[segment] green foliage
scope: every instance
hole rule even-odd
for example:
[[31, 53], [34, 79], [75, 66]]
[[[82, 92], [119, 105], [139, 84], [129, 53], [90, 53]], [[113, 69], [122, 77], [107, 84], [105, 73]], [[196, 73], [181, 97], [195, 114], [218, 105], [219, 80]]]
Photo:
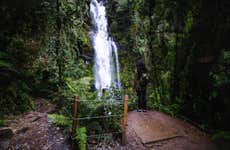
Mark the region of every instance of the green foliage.
[[181, 111], [181, 104], [178, 100], [177, 103], [170, 104], [170, 102], [166, 99], [165, 101], [162, 97], [161, 99], [161, 96], [157, 90], [154, 91], [156, 92], [151, 93], [149, 96], [148, 105], [151, 109], [158, 110], [167, 114], [170, 114], [168, 115], [174, 116], [178, 115]]
[[48, 117], [50, 121], [54, 124], [59, 126], [70, 127], [71, 125], [71, 119], [70, 118], [63, 115], [55, 114], [49, 114]]
[[[116, 41], [120, 44], [120, 61], [122, 70], [121, 75], [122, 82], [126, 92], [130, 95], [134, 95], [133, 86], [135, 63], [140, 57], [145, 58], [145, 62], [150, 74], [150, 82], [148, 92], [148, 97], [149, 107], [174, 115], [180, 114], [189, 116], [190, 118], [203, 124], [208, 124], [214, 126], [218, 125], [224, 128], [230, 128], [225, 125], [227, 120], [229, 120], [229, 94], [227, 94], [229, 90], [229, 60], [229, 46], [224, 39], [227, 39], [226, 33], [230, 27], [228, 22], [229, 16], [220, 20], [217, 14], [219, 13], [226, 14], [225, 10], [220, 12], [215, 7], [209, 8], [211, 2], [205, 1], [186, 1], [180, 0], [176, 1], [164, 0], [151, 0], [147, 1], [141, 0], [133, 0], [131, 1], [121, 0], [110, 2], [108, 8], [111, 34], [116, 37]], [[225, 1], [218, 3], [225, 5]], [[214, 114], [212, 117], [208, 114]], [[135, 102], [131, 103], [132, 107]], [[214, 2], [211, 3], [215, 6]]]
[[96, 120], [94, 121], [90, 121], [87, 125], [87, 129], [89, 134], [98, 134], [103, 133], [103, 128], [100, 123], [100, 122]]
[[79, 149], [82, 150], [86, 150], [87, 138], [87, 131], [85, 127], [80, 127], [82, 128], [77, 128], [76, 133], [77, 133], [75, 138], [76, 138], [77, 141], [79, 145]]
[[67, 78], [66, 78], [65, 82], [66, 80], [66, 85], [67, 85], [71, 92], [72, 93], [74, 93], [71, 95], [78, 95], [82, 99], [95, 98], [94, 96], [95, 94], [90, 91], [92, 89], [90, 89], [92, 85], [93, 78], [91, 77], [83, 77], [78, 80], [74, 81], [73, 79]]
[[[105, 116], [114, 115], [118, 115], [122, 114], [122, 112], [121, 105], [117, 104], [117, 105], [107, 100], [103, 100], [101, 101], [96, 101], [93, 103], [88, 103], [84, 104], [83, 102], [79, 103], [78, 118], [83, 118], [87, 117], [90, 119], [86, 120], [82, 120], [78, 122], [78, 127], [76, 133], [76, 140], [79, 145], [80, 150], [81, 149], [86, 149], [87, 135], [107, 133], [108, 132], [116, 132], [121, 130], [120, 127], [120, 117], [116, 118], [96, 119], [90, 118], [92, 117]], [[71, 121], [70, 117], [67, 117], [63, 115], [55, 114], [51, 114], [47, 116], [49, 117], [49, 119], [53, 124], [69, 128], [71, 127]]]
[[[31, 96], [43, 96], [51, 98], [54, 97], [59, 97], [62, 93], [59, 81], [60, 74], [64, 78], [71, 78], [74, 80], [82, 76], [82, 70], [78, 64], [78, 60], [80, 55], [80, 51], [91, 52], [88, 33], [89, 29], [88, 21], [89, 15], [88, 1], [77, 2], [70, 0], [59, 0], [60, 6], [60, 12], [57, 12], [57, 8], [56, 1], [44, 0], [40, 0], [38, 1], [23, 1], [20, 3], [3, 2], [0, 9], [0, 15], [2, 19], [0, 32], [0, 65], [1, 73], [0, 82], [5, 84], [1, 84], [1, 88], [0, 105], [5, 107], [0, 112], [3, 113], [25, 111], [32, 108]], [[61, 23], [59, 36], [60, 42], [59, 48], [60, 50], [57, 55], [57, 17], [60, 18]], [[59, 66], [61, 69], [59, 72]]]
[[[27, 63], [31, 62], [33, 58], [27, 59], [27, 62], [21, 61], [16, 62], [17, 59], [21, 59], [26, 56], [24, 54], [31, 50], [31, 48], [30, 48], [23, 43], [21, 39], [13, 39], [8, 49], [8, 52], [1, 52], [0, 55], [0, 69], [1, 73], [0, 82], [1, 82], [0, 89], [0, 105], [2, 108], [0, 112], [0, 116], [5, 113], [17, 113], [29, 110], [33, 108], [33, 104], [31, 100], [31, 95], [30, 97], [29, 93], [31, 90], [27, 82], [27, 75], [24, 74], [24, 72], [29, 72], [24, 70]], [[24, 55], [20, 58], [17, 53], [13, 53], [17, 50], [22, 50], [23, 48], [24, 50], [20, 56]], [[12, 51], [12, 47], [15, 47], [16, 50]]]
[[214, 140], [221, 139], [223, 140], [224, 139], [230, 141], [230, 132], [228, 131], [220, 131], [216, 133], [212, 136], [213, 141]]
[[187, 19], [184, 26], [184, 31], [183, 32], [188, 34], [190, 31], [193, 25], [193, 18], [192, 13], [190, 10], [187, 15]]
[[[57, 114], [49, 114], [48, 117], [51, 122], [56, 125], [59, 126], [70, 128], [71, 126], [71, 120], [70, 118], [63, 115]], [[79, 145], [80, 150], [86, 150], [87, 136], [87, 131], [85, 127], [80, 127], [76, 129], [76, 138], [75, 136], [76, 141]]]
[[[123, 113], [122, 105], [118, 104], [115, 103], [117, 102], [113, 102], [107, 99], [105, 100], [103, 100], [100, 102], [95, 103], [91, 108], [91, 111], [89, 117], [102, 116], [106, 116], [109, 118], [94, 120], [96, 119], [92, 119], [92, 123], [96, 124], [95, 121], [98, 121], [98, 126], [97, 126], [99, 129], [95, 129], [87, 130], [92, 134], [100, 134], [100, 127], [102, 129], [104, 133], [112, 131], [116, 132], [120, 130], [120, 117], [112, 117], [110, 118], [107, 116], [120, 115]], [[87, 123], [86, 126], [88, 128], [92, 127], [92, 125], [93, 124], [89, 123], [89, 127]]]
[[[31, 110], [33, 108], [33, 104], [31, 96], [32, 90], [32, 85], [34, 77], [34, 63], [38, 56], [40, 43], [39, 42], [39, 37], [44, 32], [38, 28], [43, 28], [45, 17], [42, 15], [38, 15], [38, 9], [44, 9], [40, 7], [41, 1], [23, 1], [12, 4], [11, 2], [5, 2], [1, 3], [0, 14], [2, 20], [0, 24], [1, 27], [0, 32], [0, 82], [1, 82], [0, 89], [0, 115], [12, 113], [15, 114], [25, 111]], [[21, 19], [14, 19], [19, 18]]]
[[[140, 58], [144, 58], [150, 77], [150, 81], [148, 89], [148, 104], [149, 108], [160, 110], [171, 115], [184, 114], [208, 127], [213, 126], [226, 130], [230, 129], [226, 124], [229, 119], [229, 92], [230, 75], [228, 70], [230, 59], [228, 38], [229, 20], [225, 6], [226, 0], [218, 1], [218, 8], [215, 2], [210, 1], [176, 0], [178, 1], [164, 0], [112, 0], [107, 2], [108, 16], [110, 32], [119, 45], [119, 55], [121, 67], [121, 75], [122, 85], [126, 94], [130, 95], [130, 101], [129, 106], [135, 110], [135, 93], [133, 89], [135, 62]], [[60, 113], [65, 115], [50, 115], [51, 119], [55, 124], [63, 126], [70, 126], [70, 119], [64, 116], [69, 116], [74, 95], [78, 95], [80, 99], [93, 101], [98, 98], [93, 85], [93, 63], [80, 59], [82, 55], [92, 56], [93, 52], [88, 34], [90, 30], [89, 1], [57, 0], [60, 4], [58, 13], [56, 1], [46, 0], [23, 0], [19, 2], [1, 2], [0, 13], [1, 20], [0, 27], [0, 117], [7, 113], [16, 113], [29, 110], [33, 108], [32, 96], [38, 96], [55, 97], [55, 102], [60, 103]], [[91, 117], [97, 115], [105, 115], [119, 113], [119, 108], [105, 101], [111, 94], [108, 90], [99, 103], [84, 103], [79, 104], [79, 117]], [[117, 120], [106, 119], [102, 122], [97, 120], [87, 121], [81, 124], [88, 132], [100, 132], [105, 129], [119, 129], [117, 125], [113, 126]], [[228, 138], [226, 133], [221, 131], [214, 136], [214, 138], [224, 137]], [[84, 148], [84, 129], [81, 129], [83, 139], [79, 140]], [[114, 97], [120, 94], [118, 91], [114, 90]], [[98, 128], [93, 130], [93, 125]]]
[[6, 121], [2, 119], [0, 119], [0, 127], [1, 127], [6, 125]]
[[5, 52], [1, 51], [0, 52], [0, 67], [3, 68], [3, 67], [8, 68], [12, 68], [12, 64], [11, 64], [6, 60], [4, 59], [8, 58], [9, 55]]

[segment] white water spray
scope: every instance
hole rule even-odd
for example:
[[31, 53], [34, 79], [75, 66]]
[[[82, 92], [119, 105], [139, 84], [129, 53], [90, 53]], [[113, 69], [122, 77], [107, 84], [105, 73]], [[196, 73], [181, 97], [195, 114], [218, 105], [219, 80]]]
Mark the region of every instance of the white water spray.
[[[102, 94], [102, 90], [105, 89], [110, 89], [113, 84], [117, 89], [121, 87], [120, 83], [120, 79], [119, 72], [120, 72], [118, 54], [117, 47], [114, 41], [109, 37], [108, 32], [108, 24], [106, 16], [106, 8], [105, 8], [103, 0], [91, 0], [90, 7], [90, 11], [93, 25], [93, 29], [91, 33], [92, 42], [95, 54], [94, 58], [95, 64], [95, 86], [98, 91], [99, 89], [99, 96], [103, 95]], [[115, 57], [115, 66], [113, 59]]]

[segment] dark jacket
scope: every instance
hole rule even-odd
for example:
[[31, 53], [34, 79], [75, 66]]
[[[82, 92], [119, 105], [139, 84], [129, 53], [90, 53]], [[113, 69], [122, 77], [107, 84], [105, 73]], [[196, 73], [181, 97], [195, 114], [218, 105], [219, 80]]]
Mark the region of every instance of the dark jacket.
[[149, 83], [149, 78], [147, 73], [147, 69], [146, 68], [143, 60], [138, 60], [140, 61], [137, 61], [136, 65], [135, 76], [135, 80], [134, 87], [136, 91], [137, 92], [141, 91], [145, 91], [147, 87], [148, 81]]

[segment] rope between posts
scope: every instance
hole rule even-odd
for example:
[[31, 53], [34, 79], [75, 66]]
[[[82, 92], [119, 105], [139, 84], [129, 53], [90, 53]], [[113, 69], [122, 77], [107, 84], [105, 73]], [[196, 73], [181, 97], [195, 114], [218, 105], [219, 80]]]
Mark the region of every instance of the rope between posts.
[[122, 117], [124, 116], [122, 115], [110, 115], [106, 116], [100, 116], [90, 117], [76, 118], [72, 117], [73, 120], [84, 120], [97, 119], [109, 118]]
[[99, 137], [108, 135], [113, 134], [118, 134], [123, 132], [110, 132], [108, 133], [99, 134], [91, 135], [87, 136], [87, 138], [95, 137]]
[[124, 104], [122, 100], [102, 100], [104, 101], [100, 100], [78, 100], [78, 102], [85, 102], [94, 103], [92, 102], [97, 103], [104, 102], [109, 103], [113, 103]]
[[[84, 120], [96, 119], [111, 118], [120, 117], [118, 118], [124, 117], [123, 120], [122, 127], [122, 131], [116, 132], [112, 132], [100, 134], [91, 135], [87, 136], [87, 138], [94, 137], [102, 137], [107, 135], [111, 135], [115, 134], [122, 133], [122, 145], [125, 145], [126, 141], [125, 137], [126, 125], [127, 121], [128, 103], [128, 95], [125, 95], [124, 100], [125, 101], [119, 100], [119, 101], [115, 99], [109, 100], [79, 100], [77, 96], [74, 97], [74, 109], [72, 119], [73, 119], [72, 132], [73, 136], [75, 134], [74, 131], [76, 131], [77, 125], [77, 121]], [[99, 116], [87, 117], [78, 118], [77, 116], [78, 108], [78, 102], [98, 103], [104, 102], [108, 105], [113, 104], [119, 104], [123, 105], [124, 103], [124, 113], [121, 115], [110, 115], [112, 113], [109, 113], [109, 115]], [[72, 140], [72, 147], [74, 147], [74, 140]]]

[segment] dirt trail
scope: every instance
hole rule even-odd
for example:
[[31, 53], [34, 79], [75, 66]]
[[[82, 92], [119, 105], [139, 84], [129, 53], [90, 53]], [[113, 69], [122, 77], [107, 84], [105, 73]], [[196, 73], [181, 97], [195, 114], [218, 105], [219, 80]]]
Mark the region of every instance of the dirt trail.
[[[209, 137], [204, 133], [199, 130], [195, 127], [179, 119], [170, 117], [162, 113], [156, 111], [138, 112], [134, 111], [128, 113], [127, 136], [127, 144], [124, 148], [119, 146], [118, 150], [186, 150], [216, 150], [216, 146], [212, 143]], [[54, 106], [45, 100], [41, 99], [37, 99], [35, 102], [35, 111], [28, 112], [21, 115], [10, 118], [9, 128], [13, 130], [13, 137], [6, 139], [0, 139], [0, 150], [65, 150], [69, 150], [70, 148], [66, 141], [67, 137], [65, 137], [63, 131], [58, 127], [53, 126], [48, 120], [48, 113], [53, 112], [54, 110]]]
[[35, 107], [36, 105], [35, 111], [28, 112], [21, 115], [10, 118], [9, 128], [13, 129], [14, 135], [9, 139], [0, 139], [0, 149], [3, 150], [7, 149], [12, 150], [67, 150], [70, 148], [69, 147], [66, 143], [66, 137], [64, 137], [63, 131], [59, 128], [52, 125], [51, 124], [48, 120], [48, 113], [53, 111], [55, 106], [42, 99], [37, 99], [35, 102]]
[[212, 143], [209, 137], [204, 133], [199, 130], [195, 127], [179, 119], [170, 117], [162, 113], [156, 111], [138, 112], [134, 111], [128, 113], [127, 139], [127, 149], [140, 150], [217, 150], [216, 146]]

